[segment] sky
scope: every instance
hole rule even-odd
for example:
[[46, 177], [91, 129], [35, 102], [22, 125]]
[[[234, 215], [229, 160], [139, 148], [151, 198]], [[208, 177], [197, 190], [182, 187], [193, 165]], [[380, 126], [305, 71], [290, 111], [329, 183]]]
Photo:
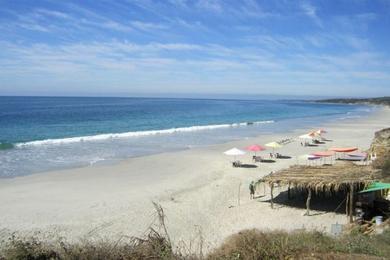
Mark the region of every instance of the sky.
[[46, 0], [0, 0], [0, 95], [130, 96], [209, 95], [297, 95], [366, 97], [390, 95], [390, 0], [342, 0], [338, 1], [278, 0], [272, 1], [238, 0], [90, 0], [68, 1]]

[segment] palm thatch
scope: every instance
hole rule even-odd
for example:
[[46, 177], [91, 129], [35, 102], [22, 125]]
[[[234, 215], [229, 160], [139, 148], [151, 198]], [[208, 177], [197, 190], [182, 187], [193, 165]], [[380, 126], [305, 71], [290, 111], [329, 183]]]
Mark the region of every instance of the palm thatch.
[[310, 214], [310, 203], [312, 195], [312, 191], [316, 193], [320, 192], [334, 194], [332, 193], [342, 191], [346, 193], [346, 213], [351, 224], [353, 222], [354, 206], [355, 202], [354, 197], [354, 193], [380, 178], [380, 172], [370, 166], [362, 166], [356, 165], [350, 162], [341, 162], [331, 166], [303, 166], [295, 165], [264, 177], [258, 181], [258, 184], [263, 183], [268, 183], [270, 186], [271, 204], [271, 208], [273, 208], [273, 194], [274, 184], [278, 184], [280, 186], [288, 186], [288, 194], [290, 198], [290, 187], [307, 191], [306, 208], [305, 216]]
[[318, 192], [325, 192], [346, 190], [353, 186], [357, 189], [366, 186], [374, 181], [378, 180], [380, 176], [379, 171], [374, 169], [370, 166], [364, 166], [356, 165], [350, 162], [341, 162], [331, 166], [305, 166], [295, 165], [264, 177], [258, 181], [259, 183], [263, 182], [273, 186], [273, 184], [277, 184], [280, 186], [289, 186], [301, 189], [309, 189]]

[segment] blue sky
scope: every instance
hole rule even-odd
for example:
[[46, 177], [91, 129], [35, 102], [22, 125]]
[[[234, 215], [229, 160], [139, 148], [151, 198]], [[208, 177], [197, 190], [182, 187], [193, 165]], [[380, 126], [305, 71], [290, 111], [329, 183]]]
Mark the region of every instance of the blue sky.
[[214, 94], [247, 95], [275, 94], [282, 95], [367, 96], [390, 95], [390, 0], [297, 1], [213, 0], [132, 0], [114, 1], [108, 0], [62, 1], [50, 0], [44, 1], [0, 0], [0, 95], [171, 95], [210, 95]]

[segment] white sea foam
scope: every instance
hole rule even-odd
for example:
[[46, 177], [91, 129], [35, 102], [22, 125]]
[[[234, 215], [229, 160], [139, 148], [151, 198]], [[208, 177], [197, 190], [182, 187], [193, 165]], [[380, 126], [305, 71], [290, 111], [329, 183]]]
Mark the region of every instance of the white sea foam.
[[200, 131], [226, 128], [243, 127], [241, 126], [257, 125], [274, 123], [273, 119], [268, 121], [264, 121], [248, 122], [228, 124], [211, 125], [201, 126], [196, 126], [176, 128], [157, 130], [139, 131], [120, 133], [116, 133], [102, 134], [90, 136], [74, 137], [65, 138], [57, 139], [49, 139], [33, 141], [21, 143], [17, 143], [16, 147], [36, 146], [47, 145], [55, 145], [82, 142], [102, 141], [105, 140], [126, 138], [139, 137], [161, 135], [166, 135], [170, 134]]

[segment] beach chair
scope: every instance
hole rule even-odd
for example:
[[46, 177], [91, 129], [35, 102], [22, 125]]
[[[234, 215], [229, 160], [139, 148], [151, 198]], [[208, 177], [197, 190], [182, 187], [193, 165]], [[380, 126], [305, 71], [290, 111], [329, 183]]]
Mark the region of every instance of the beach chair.
[[232, 164], [233, 167], [241, 167], [242, 163], [238, 160], [236, 162], [235, 160]]
[[261, 162], [262, 158], [261, 156], [253, 156], [253, 162]]

